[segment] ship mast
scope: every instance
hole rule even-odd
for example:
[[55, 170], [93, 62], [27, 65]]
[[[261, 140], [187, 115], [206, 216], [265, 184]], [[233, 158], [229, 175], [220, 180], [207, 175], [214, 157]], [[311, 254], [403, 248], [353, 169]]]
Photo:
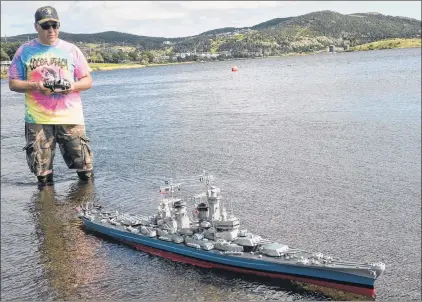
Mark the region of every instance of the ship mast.
[[205, 184], [205, 191], [208, 192], [209, 184], [210, 186], [210, 181], [213, 180], [213, 176], [206, 173], [206, 171], [204, 170], [202, 175], [201, 175], [199, 180]]
[[[209, 208], [209, 218], [213, 227], [214, 227], [214, 217], [218, 212], [218, 218], [219, 216], [220, 210], [219, 199], [220, 198], [215, 195], [219, 193], [213, 191], [214, 187], [212, 186], [211, 185], [211, 181], [215, 178], [211, 175], [206, 173], [206, 171], [203, 171], [203, 175], [200, 178], [200, 182], [203, 182], [205, 185], [205, 195], [207, 199], [207, 203]], [[219, 210], [216, 213], [215, 210]], [[213, 200], [212, 204], [211, 200]]]

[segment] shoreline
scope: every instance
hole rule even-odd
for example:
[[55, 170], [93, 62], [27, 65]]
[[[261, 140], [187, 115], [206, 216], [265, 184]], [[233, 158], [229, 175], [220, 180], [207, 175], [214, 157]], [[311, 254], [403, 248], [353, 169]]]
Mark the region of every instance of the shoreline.
[[128, 69], [145, 68], [161, 66], [174, 65], [185, 64], [189, 64], [198, 63], [194, 61], [189, 61], [187, 62], [179, 62], [159, 63], [155, 63], [146, 65], [134, 63], [88, 63], [92, 70], [92, 72], [102, 71], [106, 71], [124, 69]]
[[[415, 38], [408, 39], [404, 38], [394, 38], [392, 39], [381, 40], [352, 47], [348, 50], [344, 50], [336, 51], [336, 53], [344, 53], [360, 51], [382, 50], [387, 49], [420, 48], [421, 46], [421, 38]], [[204, 63], [212, 63], [215, 61], [198, 62], [200, 61], [189, 61], [187, 62], [178, 62], [160, 63], [144, 65], [138, 64], [96, 63], [91, 63], [89, 64], [94, 71], [102, 71], [123, 69], [142, 68], [161, 66], [185, 64]], [[299, 53], [288, 53], [280, 55], [262, 57], [240, 58], [235, 58], [223, 60], [223, 61], [246, 60], [254, 59], [277, 58], [292, 56], [298, 56], [315, 55], [329, 52], [325, 50], [320, 50], [318, 51]], [[101, 67], [101, 65], [106, 65], [108, 66]]]
[[[421, 48], [421, 39], [403, 39], [397, 38], [395, 39], [390, 39], [373, 42], [352, 47], [348, 50], [342, 50], [335, 53], [343, 53], [378, 50], [393, 49], [416, 48]], [[104, 71], [119, 70], [124, 69], [147, 68], [162, 66], [203, 63], [198, 61], [189, 61], [185, 62], [154, 63], [146, 65], [134, 63], [88, 63], [93, 72]], [[277, 58], [292, 56], [298, 56], [315, 55], [323, 53], [330, 53], [325, 50], [321, 51], [317, 51], [304, 53], [289, 53], [281, 55], [261, 57], [241, 58], [234, 58], [221, 61], [248, 60], [254, 59]], [[0, 79], [8, 79], [7, 72], [2, 72]], [[204, 63], [212, 63], [215, 61], [207, 61]]]
[[421, 38], [412, 38], [408, 39], [400, 38], [392, 38], [394, 39], [389, 39], [376, 41], [355, 46], [350, 48], [350, 51], [364, 51], [377, 50], [392, 49], [415, 48], [421, 48], [422, 44]]

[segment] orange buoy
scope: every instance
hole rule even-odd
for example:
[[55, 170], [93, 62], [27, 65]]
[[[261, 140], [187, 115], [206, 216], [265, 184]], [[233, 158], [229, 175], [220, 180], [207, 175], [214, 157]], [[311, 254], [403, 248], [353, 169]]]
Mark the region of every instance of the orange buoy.
[[238, 67], [237, 66], [233, 66], [232, 68], [232, 72], [234, 72], [238, 71]]

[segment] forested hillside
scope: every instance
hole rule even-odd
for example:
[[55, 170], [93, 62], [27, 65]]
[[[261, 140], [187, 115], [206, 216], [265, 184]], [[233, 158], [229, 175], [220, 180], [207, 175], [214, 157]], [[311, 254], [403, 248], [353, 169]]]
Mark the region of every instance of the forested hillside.
[[[376, 13], [364, 13], [345, 15], [331, 11], [319, 11], [296, 17], [280, 18], [273, 19], [250, 27], [238, 28], [230, 27], [211, 30], [195, 36], [179, 38], [151, 37], [111, 31], [92, 34], [76, 34], [61, 32], [60, 37], [65, 40], [73, 42], [79, 45], [89, 45], [90, 51], [95, 47], [104, 54], [105, 49], [117, 46], [134, 47], [129, 51], [138, 53], [131, 56], [135, 59], [143, 56], [144, 60], [151, 60], [151, 54], [171, 57], [179, 53], [209, 53], [232, 57], [254, 57], [285, 54], [295, 52], [311, 52], [325, 50], [330, 44], [340, 48], [346, 45], [351, 47], [384, 39], [399, 38], [420, 38], [421, 30], [421, 21], [411, 18], [387, 16]], [[5, 41], [5, 37], [2, 37], [2, 58], [6, 54], [10, 57], [14, 55], [15, 45], [14, 41], [21, 43], [35, 37], [35, 34], [26, 34], [7, 38], [7, 47]]]

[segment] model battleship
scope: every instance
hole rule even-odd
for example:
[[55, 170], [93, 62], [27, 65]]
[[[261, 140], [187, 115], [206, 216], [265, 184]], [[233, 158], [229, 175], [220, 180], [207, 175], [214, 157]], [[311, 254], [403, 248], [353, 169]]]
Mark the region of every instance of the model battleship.
[[232, 211], [228, 213], [225, 202], [221, 198], [220, 189], [210, 184], [211, 176], [206, 174], [199, 178], [205, 185], [205, 192], [192, 197], [193, 205], [192, 210], [188, 210], [186, 203], [180, 196], [180, 185], [167, 182], [165, 186], [160, 188], [160, 193], [165, 194], [158, 207], [158, 212], [152, 216], [112, 213], [99, 206], [88, 203], [78, 208], [78, 215], [82, 220], [85, 228], [113, 238], [130, 245], [141, 251], [178, 261], [207, 268], [214, 268], [273, 278], [286, 279], [332, 288], [364, 296], [375, 297], [374, 282], [385, 271], [385, 264], [380, 262], [374, 263], [370, 262], [362, 263], [341, 260], [318, 252], [316, 253], [309, 252], [267, 239], [241, 228], [239, 219], [234, 216]]

